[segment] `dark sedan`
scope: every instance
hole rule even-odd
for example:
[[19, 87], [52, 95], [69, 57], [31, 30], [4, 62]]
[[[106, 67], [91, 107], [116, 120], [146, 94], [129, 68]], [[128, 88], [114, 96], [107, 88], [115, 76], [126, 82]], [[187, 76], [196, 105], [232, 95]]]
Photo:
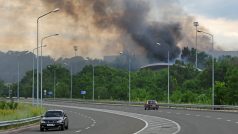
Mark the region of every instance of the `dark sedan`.
[[42, 131], [50, 129], [56, 128], [63, 131], [64, 129], [68, 129], [69, 125], [69, 121], [67, 116], [64, 112], [63, 110], [49, 110], [43, 115], [45, 116], [42, 116], [40, 124], [40, 130]]

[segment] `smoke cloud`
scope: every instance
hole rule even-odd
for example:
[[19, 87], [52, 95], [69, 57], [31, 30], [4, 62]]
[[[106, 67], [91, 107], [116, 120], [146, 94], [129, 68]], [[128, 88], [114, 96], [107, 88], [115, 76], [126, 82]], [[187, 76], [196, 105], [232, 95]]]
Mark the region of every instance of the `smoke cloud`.
[[[171, 0], [104, 0], [34, 0], [30, 1], [26, 0], [21, 0], [21, 2], [14, 0], [8, 3], [4, 1], [0, 0], [1, 5], [10, 5], [15, 8], [19, 6], [23, 12], [14, 12], [11, 16], [12, 18], [16, 17], [20, 20], [15, 22], [22, 26], [22, 31], [32, 30], [27, 34], [28, 38], [20, 38], [25, 41], [18, 40], [13, 43], [17, 43], [21, 42], [22, 46], [35, 46], [34, 40], [27, 43], [26, 42], [30, 38], [35, 36], [35, 21], [37, 17], [44, 13], [56, 8], [60, 8], [60, 12], [42, 19], [40, 23], [40, 38], [50, 34], [59, 33], [61, 37], [56, 37], [46, 40], [47, 47], [45, 53], [56, 57], [66, 57], [73, 56], [73, 46], [79, 46], [78, 54], [82, 56], [87, 57], [101, 57], [108, 55], [118, 55], [120, 51], [126, 51], [130, 53], [143, 56], [147, 61], [156, 60], [166, 61], [167, 57], [167, 52], [169, 51], [171, 55], [171, 59], [178, 57], [180, 53], [180, 48], [184, 46], [195, 47], [195, 30], [193, 26], [193, 21], [196, 19], [186, 14], [177, 1]], [[205, 49], [207, 48], [206, 44], [209, 42], [209, 38], [201, 38], [199, 49]], [[27, 23], [22, 20], [27, 19], [32, 20]], [[158, 41], [161, 45], [159, 46], [156, 44]], [[15, 5], [8, 4], [13, 2]], [[23, 13], [23, 17], [19, 18], [22, 14]]]

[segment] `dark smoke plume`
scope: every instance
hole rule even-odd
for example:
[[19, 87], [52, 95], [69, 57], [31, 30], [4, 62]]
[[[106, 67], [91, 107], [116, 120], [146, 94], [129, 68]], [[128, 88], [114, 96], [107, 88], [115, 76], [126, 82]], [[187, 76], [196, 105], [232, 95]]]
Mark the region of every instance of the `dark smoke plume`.
[[[189, 32], [184, 32], [183, 29], [184, 24], [181, 24], [181, 21], [158, 21], [148, 21], [148, 17], [151, 10], [151, 6], [149, 1], [143, 0], [42, 0], [43, 3], [48, 7], [52, 9], [58, 7], [64, 10], [65, 15], [70, 16], [73, 18], [76, 24], [81, 21], [80, 16], [86, 16], [94, 18], [92, 23], [99, 31], [112, 30], [116, 30], [120, 35], [120, 39], [116, 40], [120, 43], [123, 44], [124, 50], [131, 48], [135, 50], [139, 47], [144, 49], [144, 53], [148, 59], [153, 59], [166, 60], [168, 50], [172, 56], [169, 58], [173, 59], [177, 57], [180, 53], [180, 49], [178, 46], [179, 42], [185, 37], [192, 37], [187, 34], [191, 34], [191, 28]], [[126, 40], [124, 36], [128, 36], [132, 39], [133, 45]], [[159, 46], [155, 45], [158, 41], [161, 45]], [[189, 42], [194, 42], [189, 39], [185, 39]], [[174, 3], [169, 0], [168, 3]], [[173, 14], [168, 16], [177, 16]], [[191, 19], [189, 16], [187, 19]], [[88, 24], [91, 25], [90, 21]], [[190, 22], [192, 26], [192, 21]], [[167, 15], [163, 15], [167, 17]], [[187, 23], [187, 21], [184, 22]]]

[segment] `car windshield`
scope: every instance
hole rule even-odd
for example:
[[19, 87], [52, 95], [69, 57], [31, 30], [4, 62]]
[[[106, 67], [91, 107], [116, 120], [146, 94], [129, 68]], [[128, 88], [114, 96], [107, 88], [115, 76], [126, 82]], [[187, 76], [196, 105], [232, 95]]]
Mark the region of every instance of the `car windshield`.
[[152, 100], [148, 101], [148, 104], [156, 104], [156, 101]]
[[62, 117], [63, 115], [64, 114], [60, 111], [48, 111], [45, 113], [45, 117]]

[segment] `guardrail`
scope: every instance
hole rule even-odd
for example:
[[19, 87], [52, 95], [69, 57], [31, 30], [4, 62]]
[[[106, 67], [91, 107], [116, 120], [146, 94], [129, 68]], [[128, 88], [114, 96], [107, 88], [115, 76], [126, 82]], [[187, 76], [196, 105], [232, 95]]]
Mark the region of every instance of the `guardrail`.
[[[210, 105], [192, 104], [175, 104], [159, 103], [160, 107], [164, 108], [179, 109], [197, 110], [203, 110], [220, 111], [237, 112], [238, 112], [238, 106], [228, 105], [213, 105], [215, 106]], [[129, 101], [113, 101], [97, 100], [93, 101], [91, 100], [73, 99], [60, 99], [56, 98], [58, 99], [45, 99], [45, 101], [59, 101], [71, 102], [88, 103], [94, 103], [111, 104], [126, 105], [133, 105], [142, 106], [146, 103], [142, 102], [130, 102], [130, 104], [127, 102]]]
[[41, 116], [38, 116], [34, 117], [22, 119], [17, 120], [5, 121], [0, 122], [0, 129], [1, 127], [5, 127], [9, 126], [18, 125], [31, 122], [40, 120]]

